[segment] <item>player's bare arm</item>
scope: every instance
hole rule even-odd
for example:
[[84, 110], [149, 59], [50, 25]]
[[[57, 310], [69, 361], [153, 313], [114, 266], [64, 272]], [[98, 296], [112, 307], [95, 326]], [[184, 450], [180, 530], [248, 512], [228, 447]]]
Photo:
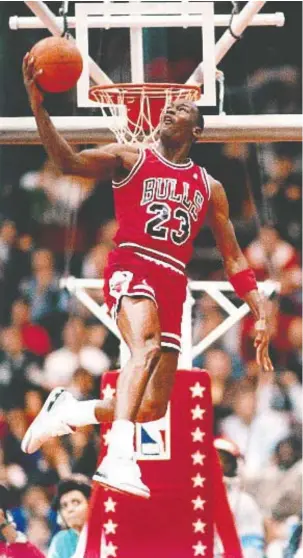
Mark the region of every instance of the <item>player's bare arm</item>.
[[139, 154], [137, 147], [119, 145], [114, 143], [102, 148], [97, 148], [81, 151], [78, 154], [58, 132], [52, 123], [48, 113], [43, 106], [44, 94], [37, 86], [35, 80], [41, 70], [34, 68], [34, 59], [27, 54], [24, 59], [23, 64], [23, 73], [25, 86], [27, 91], [31, 108], [36, 119], [38, 130], [43, 144], [48, 154], [62, 173], [104, 180], [112, 179], [119, 180], [123, 179], [132, 168], [138, 159]]
[[[226, 275], [229, 279], [243, 271], [248, 270], [248, 263], [240, 248], [236, 238], [234, 228], [229, 217], [229, 204], [223, 187], [221, 183], [211, 178], [211, 197], [209, 207], [209, 215], [211, 227], [216, 241], [217, 246], [221, 254]], [[268, 353], [269, 339], [270, 339], [266, 308], [266, 300], [256, 288], [246, 293], [241, 297], [249, 306], [256, 319], [256, 333], [254, 345], [256, 349], [256, 355], [257, 363], [267, 372], [273, 371], [273, 367]]]

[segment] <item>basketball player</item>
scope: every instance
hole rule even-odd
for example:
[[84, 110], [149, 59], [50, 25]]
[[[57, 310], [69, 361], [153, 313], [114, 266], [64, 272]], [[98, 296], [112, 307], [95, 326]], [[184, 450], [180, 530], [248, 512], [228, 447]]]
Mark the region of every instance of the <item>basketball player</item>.
[[268, 353], [269, 337], [266, 310], [263, 298], [258, 291], [255, 277], [239, 247], [229, 217], [228, 203], [223, 186], [188, 158], [190, 147], [203, 131], [203, 119], [194, 103], [187, 101], [177, 101], [168, 106], [161, 117], [159, 141], [145, 149], [141, 147], [115, 144], [76, 153], [54, 127], [43, 105], [43, 95], [34, 82], [39, 70], [34, 68], [34, 60], [26, 55], [23, 65], [24, 81], [42, 142], [50, 158], [63, 173], [105, 180], [112, 179], [116, 214], [119, 227], [116, 237], [117, 248], [111, 252], [105, 274], [105, 300], [130, 351], [131, 357], [119, 375], [116, 399], [77, 403], [68, 392], [58, 388], [52, 392], [43, 409], [26, 434], [22, 446], [24, 452], [33, 453], [50, 436], [71, 432], [73, 427], [113, 420], [108, 452], [93, 479], [104, 485], [145, 498], [150, 497], [149, 489], [142, 482], [139, 468], [134, 459], [134, 423], [152, 421], [164, 416], [172, 389], [180, 348], [180, 335], [182, 309], [186, 294], [185, 268], [191, 256], [193, 243], [208, 213], [214, 235], [223, 260], [225, 271], [237, 294], [247, 302], [256, 319], [256, 333], [255, 342], [257, 363], [266, 373], [273, 369]]

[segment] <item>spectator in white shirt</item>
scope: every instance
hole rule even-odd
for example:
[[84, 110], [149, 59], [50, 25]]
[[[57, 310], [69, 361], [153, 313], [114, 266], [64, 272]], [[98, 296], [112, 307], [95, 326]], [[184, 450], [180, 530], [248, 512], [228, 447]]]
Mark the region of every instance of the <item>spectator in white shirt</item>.
[[253, 476], [259, 473], [262, 468], [268, 464], [276, 444], [290, 433], [289, 418], [287, 413], [276, 411], [269, 409], [263, 412], [257, 413], [257, 396], [255, 388], [251, 383], [244, 380], [245, 381], [239, 383], [234, 400], [234, 413], [221, 422], [221, 429], [222, 435], [231, 439], [237, 444], [241, 452], [245, 457], [245, 474], [249, 476]]
[[44, 382], [49, 389], [59, 386], [68, 387], [72, 379], [74, 372], [79, 368], [83, 368], [96, 377], [100, 376], [110, 365], [110, 361], [107, 355], [100, 349], [96, 347], [88, 345], [86, 341], [86, 327], [81, 317], [73, 316], [66, 322], [63, 332], [63, 347], [50, 353], [45, 361], [44, 374]]

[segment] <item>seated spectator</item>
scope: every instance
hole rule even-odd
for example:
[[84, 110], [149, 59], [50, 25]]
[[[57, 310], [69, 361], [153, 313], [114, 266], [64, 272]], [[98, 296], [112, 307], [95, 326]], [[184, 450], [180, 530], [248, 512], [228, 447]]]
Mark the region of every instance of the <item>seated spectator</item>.
[[12, 302], [16, 296], [20, 280], [25, 276], [28, 270], [28, 254], [18, 244], [16, 225], [10, 221], [4, 221], [0, 227], [0, 324], [7, 325], [9, 321], [9, 314]]
[[23, 342], [23, 347], [30, 352], [39, 356], [44, 356], [51, 351], [51, 342], [49, 334], [45, 328], [38, 324], [31, 323], [30, 318], [30, 305], [22, 299], [18, 299], [12, 304], [11, 325], [20, 329]]
[[49, 250], [41, 249], [34, 252], [32, 256], [32, 276], [22, 281], [20, 287], [20, 295], [27, 300], [31, 308], [31, 321], [38, 322], [46, 327], [52, 337], [57, 341], [58, 331], [58, 325], [61, 325], [59, 319], [61, 314], [66, 312], [68, 307], [68, 296], [65, 291], [61, 290], [59, 286], [59, 279], [55, 271], [52, 253]]
[[74, 316], [69, 319], [66, 324], [63, 331], [63, 337], [64, 345], [59, 349], [49, 354], [45, 361], [44, 375], [45, 385], [50, 389], [59, 386], [68, 387], [72, 379], [74, 372], [80, 367], [82, 367], [94, 376], [99, 376], [110, 367], [110, 362], [108, 357], [102, 350], [86, 344], [86, 328], [84, 322], [80, 317]]
[[289, 343], [290, 349], [286, 357], [286, 366], [295, 372], [297, 376], [302, 383], [302, 322], [303, 324], [302, 316], [295, 316], [290, 322], [289, 327], [287, 333], [287, 338]]
[[252, 242], [248, 247], [245, 252], [246, 257], [250, 266], [254, 271], [258, 281], [262, 281], [268, 278], [270, 269], [271, 278], [281, 282], [281, 295], [288, 295], [301, 287], [302, 281], [299, 259], [298, 253], [292, 245], [281, 239], [277, 229], [272, 226], [262, 226], [259, 232], [259, 238]]
[[12, 251], [17, 237], [17, 232], [15, 224], [12, 221], [6, 220], [1, 223], [0, 229], [0, 277], [4, 277], [4, 268], [11, 256]]
[[70, 384], [69, 391], [79, 400], [87, 400], [92, 399], [95, 394], [97, 398], [99, 393], [95, 393], [95, 378], [86, 370], [82, 368], [78, 368], [74, 373]]
[[[277, 300], [267, 301], [270, 306], [268, 315], [270, 315], [270, 333], [271, 337], [270, 350], [270, 354], [275, 368], [292, 368], [296, 370], [300, 379], [302, 376], [300, 364], [302, 358], [301, 353], [301, 344], [302, 318], [294, 315], [281, 312], [280, 306]], [[253, 345], [253, 341], [255, 333], [255, 318], [250, 314], [243, 319], [241, 326], [240, 336], [241, 342], [241, 356], [245, 362], [255, 360], [255, 350]]]
[[13, 407], [23, 407], [24, 403], [24, 398], [26, 390], [29, 386], [35, 373], [39, 371], [39, 359], [34, 355], [23, 349], [23, 342], [20, 330], [15, 327], [10, 327], [3, 330], [1, 337], [0, 368], [0, 408], [5, 409], [9, 409]]
[[23, 493], [18, 508], [13, 508], [12, 512], [15, 520], [19, 524], [23, 526], [23, 530], [26, 530], [28, 525], [28, 521], [33, 518], [42, 518], [52, 522], [51, 506], [49, 493], [44, 487], [34, 484], [27, 487]]
[[104, 245], [100, 243], [94, 246], [88, 253], [84, 258], [82, 268], [82, 277], [87, 278], [100, 278], [100, 279], [104, 277], [104, 270], [106, 265], [109, 249]]
[[10, 502], [9, 501], [9, 494], [5, 488], [1, 485], [0, 490], [0, 555], [4, 558], [44, 558], [44, 555], [36, 546], [29, 542], [23, 533], [17, 531], [11, 515], [8, 510]]
[[236, 381], [231, 378], [232, 372], [232, 363], [230, 355], [226, 352], [220, 349], [213, 348], [206, 351], [204, 359], [204, 367], [209, 371], [211, 379], [211, 388], [212, 400], [214, 407], [215, 432], [217, 432], [218, 422], [219, 421], [228, 415], [232, 413], [232, 408]]
[[269, 463], [252, 478], [246, 480], [247, 488], [255, 497], [261, 507], [268, 516], [275, 514], [284, 514], [285, 517], [300, 513], [302, 496], [302, 446], [300, 438], [292, 435], [281, 440], [275, 447]]
[[75, 554], [79, 540], [79, 537], [87, 519], [89, 499], [91, 492], [91, 487], [89, 479], [83, 475], [74, 475], [61, 482], [58, 486], [57, 493], [53, 505], [58, 514], [58, 520], [63, 530], [56, 534], [52, 540], [47, 556], [50, 558], [72, 558]]
[[106, 246], [108, 250], [112, 250], [115, 246], [115, 244], [114, 239], [118, 229], [118, 225], [116, 220], [115, 219], [111, 219], [102, 224], [98, 232], [97, 239], [97, 243], [101, 243]]
[[221, 421], [221, 432], [223, 436], [232, 439], [239, 447], [241, 452], [245, 458], [245, 474], [248, 476], [254, 476], [259, 474], [263, 467], [269, 464], [273, 449], [278, 442], [290, 433], [290, 425], [289, 416], [285, 413], [270, 409], [264, 412], [256, 413], [257, 409], [257, 396], [255, 388], [247, 380], [242, 380], [238, 384], [234, 397], [233, 408], [233, 414]]
[[[222, 438], [215, 438], [214, 445], [217, 451], [223, 472], [229, 503], [234, 516], [235, 522], [243, 551], [243, 558], [264, 558], [264, 523], [262, 513], [256, 501], [246, 490], [242, 485], [241, 472], [241, 465], [242, 459], [239, 449], [233, 441]], [[220, 548], [219, 541], [215, 540], [215, 546]], [[215, 549], [215, 557], [217, 555]]]
[[268, 543], [266, 553], [266, 558], [301, 558], [300, 554], [288, 553], [289, 543], [295, 529], [299, 522], [299, 517], [287, 517], [286, 514], [278, 515], [273, 514], [273, 515], [265, 519], [266, 533], [266, 538]]
[[44, 557], [48, 550], [49, 543], [51, 535], [50, 529], [48, 523], [44, 518], [40, 517], [40, 518], [36, 517], [29, 520], [26, 533], [27, 537], [31, 544], [32, 544], [42, 552]]
[[196, 343], [202, 339], [223, 321], [223, 317], [220, 309], [215, 301], [209, 296], [209, 295], [205, 294], [196, 301], [195, 310], [195, 315], [193, 327], [193, 342]]
[[99, 437], [93, 425], [89, 425], [89, 426], [78, 428], [74, 434], [68, 438], [69, 446], [70, 462], [73, 473], [83, 473], [90, 477], [92, 477], [94, 473], [98, 457], [98, 453], [100, 442]]

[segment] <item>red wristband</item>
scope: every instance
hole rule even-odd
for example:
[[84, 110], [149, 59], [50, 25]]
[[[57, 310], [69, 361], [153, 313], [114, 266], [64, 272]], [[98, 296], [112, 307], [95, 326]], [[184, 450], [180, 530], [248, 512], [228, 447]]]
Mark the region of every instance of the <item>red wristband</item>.
[[233, 287], [237, 295], [242, 298], [249, 292], [257, 289], [257, 284], [255, 274], [253, 270], [249, 268], [239, 272], [228, 278]]

